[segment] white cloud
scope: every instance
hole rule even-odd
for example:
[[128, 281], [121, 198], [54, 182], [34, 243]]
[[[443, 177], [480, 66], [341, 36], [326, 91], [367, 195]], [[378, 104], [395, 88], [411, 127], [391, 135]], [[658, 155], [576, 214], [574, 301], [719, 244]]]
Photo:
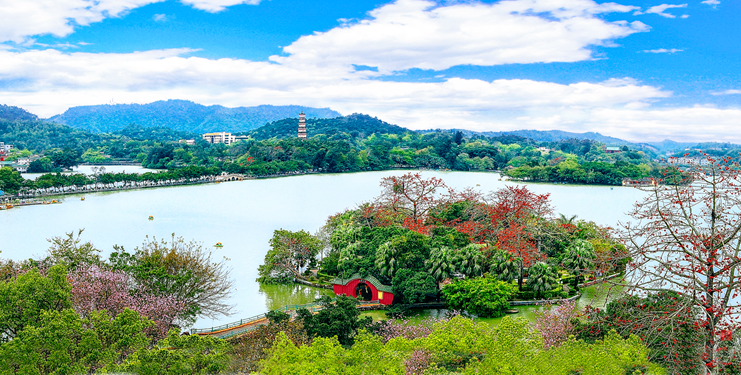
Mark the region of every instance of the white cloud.
[[704, 4], [710, 5], [714, 7], [715, 7], [720, 4], [720, 1], [718, 0], [706, 0], [701, 2]]
[[153, 16], [153, 20], [156, 22], [166, 22], [167, 20], [167, 15], [165, 14], [156, 14]]
[[0, 41], [12, 41], [20, 44], [29, 37], [34, 35], [49, 34], [62, 37], [72, 33], [76, 25], [85, 26], [101, 21], [108, 17], [117, 17], [129, 10], [163, 0], [35, 0], [31, 1], [23, 0], [0, 0]]
[[698, 106], [694, 107], [658, 110], [640, 110], [600, 109], [591, 111], [589, 121], [584, 124], [587, 128], [593, 129], [602, 133], [637, 141], [659, 141], [667, 138], [678, 141], [704, 141], [741, 142], [741, 136], [734, 130], [741, 121], [741, 109], [722, 109]]
[[[557, 83], [528, 80], [485, 80], [439, 77], [443, 82], [397, 82], [372, 79], [389, 72], [415, 68], [439, 70], [462, 64], [491, 65], [515, 62], [576, 61], [592, 58], [589, 45], [609, 45], [612, 40], [648, 29], [644, 24], [621, 22], [609, 23], [597, 17], [598, 13], [634, 10], [617, 4], [597, 4], [590, 0], [504, 0], [491, 5], [476, 2], [439, 6], [423, 0], [400, 0], [371, 12], [371, 19], [343, 25], [327, 32], [304, 37], [284, 49], [288, 56], [273, 58], [273, 62], [232, 59], [209, 59], [192, 56], [193, 49], [157, 50], [122, 54], [64, 53], [57, 50], [16, 51], [0, 48], [0, 103], [20, 106], [46, 118], [73, 106], [105, 103], [112, 99], [119, 103], [143, 103], [167, 99], [189, 99], [200, 103], [233, 106], [297, 104], [332, 108], [342, 113], [363, 112], [409, 128], [468, 128], [473, 130], [556, 129], [575, 131], [597, 131], [634, 140], [710, 138], [735, 141], [741, 110], [708, 108], [655, 109], [652, 104], [673, 94], [627, 77], [598, 82]], [[190, 3], [215, 10], [236, 1]], [[378, 72], [354, 69], [353, 64], [378, 67]], [[118, 1], [119, 9], [132, 9], [121, 6], [143, 0]], [[95, 2], [100, 7], [109, 6], [113, 0]]]
[[256, 5], [260, 3], [261, 0], [181, 0], [182, 3], [193, 6], [194, 8], [202, 10], [213, 13], [223, 11], [227, 7], [242, 4]]
[[[181, 49], [119, 54], [62, 53], [54, 50], [18, 52], [0, 50], [0, 103], [20, 106], [43, 117], [59, 114], [71, 106], [105, 103], [112, 99], [119, 103], [143, 103], [168, 99], [186, 99], [201, 103], [233, 106], [297, 104], [332, 108], [346, 114], [356, 112], [367, 113], [399, 125], [415, 129], [442, 128], [466, 128], [474, 130], [556, 129], [579, 132], [594, 131], [636, 141], [671, 139], [678, 140], [717, 140], [741, 142], [741, 137], [735, 129], [741, 120], [741, 110], [700, 107], [669, 109], [656, 109], [652, 103], [670, 96], [670, 92], [642, 84], [630, 78], [618, 78], [602, 82], [565, 84], [527, 80], [495, 80], [490, 82], [476, 79], [449, 78], [441, 82], [395, 82], [374, 80], [350, 71], [336, 71], [329, 69], [304, 70], [272, 63], [230, 59], [213, 60], [190, 56], [191, 50]], [[741, 94], [741, 90], [726, 90], [727, 94]]]
[[142, 103], [173, 98], [187, 99], [206, 104], [220, 104], [229, 106], [298, 104], [333, 108], [343, 113], [362, 112], [378, 116], [387, 121], [411, 128], [437, 128], [464, 127], [476, 130], [494, 130], [508, 126], [532, 126], [513, 119], [523, 116], [542, 119], [545, 112], [551, 124], [561, 127], [588, 120], [590, 111], [608, 108], [636, 108], [672, 94], [654, 87], [642, 85], [631, 78], [614, 79], [599, 83], [580, 82], [568, 85], [528, 80], [497, 80], [489, 82], [475, 79], [450, 78], [442, 82], [393, 82], [373, 80], [354, 72], [329, 69], [304, 70], [272, 63], [230, 59], [213, 60], [189, 56], [192, 50], [176, 49], [120, 54], [64, 53], [54, 50], [18, 52], [0, 51], [0, 103], [22, 106], [44, 118], [60, 113], [71, 106], [106, 103], [112, 98], [119, 103], [135, 102]]
[[[87, 26], [93, 23], [99, 22], [106, 18], [119, 17], [133, 9], [165, 0], [0, 0], [0, 42], [9, 41], [17, 43], [22, 43], [32, 36], [50, 34], [61, 37], [71, 34], [76, 26]], [[182, 3], [210, 12], [223, 11], [225, 7], [240, 4], [258, 4], [261, 0], [181, 0]]]
[[644, 50], [641, 52], [648, 53], [668, 53], [672, 54], [677, 52], [681, 52], [685, 50], [681, 49], [668, 49], [660, 48], [662, 49]]
[[591, 45], [610, 45], [612, 40], [649, 29], [641, 22], [607, 22], [595, 16], [600, 13], [629, 11], [637, 8], [612, 3], [598, 4], [590, 0], [511, 0], [488, 4], [476, 2], [439, 6], [433, 1], [421, 0], [399, 0], [371, 11], [369, 19], [341, 26], [328, 31], [302, 37], [283, 50], [291, 56], [272, 56], [271, 60], [285, 65], [329, 67], [346, 67], [352, 64], [377, 67], [381, 74], [413, 68], [440, 70], [453, 66], [467, 64], [485, 66], [516, 63], [568, 62], [592, 59]]
[[732, 95], [741, 94], [741, 90], [735, 89], [730, 89], [728, 90], [727, 90], [719, 92], [713, 92], [712, 95]]
[[[676, 16], [672, 14], [663, 12], [666, 10], [673, 8], [686, 8], [688, 4], [680, 4], [676, 5], [670, 4], [663, 4], [655, 6], [649, 8], [643, 13], [639, 12], [635, 12], [636, 15], [645, 13], [646, 14], [656, 14], [668, 18], [676, 18]], [[683, 16], [682, 16], [682, 18], [688, 18]]]

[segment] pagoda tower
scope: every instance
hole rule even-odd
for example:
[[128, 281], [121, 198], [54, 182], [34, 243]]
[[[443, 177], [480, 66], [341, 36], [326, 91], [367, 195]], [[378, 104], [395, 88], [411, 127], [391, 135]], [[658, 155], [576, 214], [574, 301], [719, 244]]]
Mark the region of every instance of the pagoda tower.
[[307, 138], [305, 114], [302, 111], [299, 116], [298, 134], [298, 138], [301, 139], [305, 139]]

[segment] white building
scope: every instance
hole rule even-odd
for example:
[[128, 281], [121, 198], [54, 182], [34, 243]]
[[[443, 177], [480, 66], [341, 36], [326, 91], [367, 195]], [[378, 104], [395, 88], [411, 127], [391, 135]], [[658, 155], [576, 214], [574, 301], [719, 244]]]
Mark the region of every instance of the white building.
[[223, 143], [228, 145], [236, 141], [236, 137], [230, 133], [224, 132], [215, 132], [213, 133], [207, 133], [203, 135], [203, 139], [212, 144]]
[[5, 154], [9, 153], [13, 146], [9, 144], [6, 145], [4, 142], [0, 142], [0, 153], [5, 153]]
[[694, 165], [705, 166], [710, 165], [710, 161], [705, 158], [700, 158], [680, 157], [678, 158], [670, 158], [667, 160], [667, 164], [672, 165]]

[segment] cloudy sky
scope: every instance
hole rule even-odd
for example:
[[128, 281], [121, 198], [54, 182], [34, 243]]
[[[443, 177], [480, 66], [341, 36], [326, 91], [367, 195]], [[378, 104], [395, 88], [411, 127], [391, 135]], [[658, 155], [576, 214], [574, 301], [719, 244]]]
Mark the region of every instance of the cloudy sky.
[[395, 0], [0, 0], [0, 103], [19, 106], [46, 119], [73, 106], [112, 103], [142, 103], [170, 99], [185, 99], [208, 105], [242, 106], [292, 104], [332, 108], [344, 114], [365, 113], [411, 129], [464, 128], [475, 130], [556, 129], [579, 132], [592, 131], [636, 141], [741, 141], [741, 3], [737, 0], [688, 0], [681, 2], [622, 0], [611, 2], [584, 0]]

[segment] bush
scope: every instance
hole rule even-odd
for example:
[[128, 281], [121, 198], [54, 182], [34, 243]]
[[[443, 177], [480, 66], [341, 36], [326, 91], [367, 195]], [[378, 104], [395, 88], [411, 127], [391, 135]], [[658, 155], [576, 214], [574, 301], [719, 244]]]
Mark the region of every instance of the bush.
[[411, 304], [423, 302], [429, 297], [436, 297], [438, 288], [434, 280], [427, 272], [415, 272], [407, 269], [403, 269], [398, 271], [396, 275], [393, 279], [393, 284], [395, 295], [395, 302], [397, 299], [399, 303]]
[[500, 281], [492, 276], [487, 276], [479, 278], [471, 278], [457, 281], [444, 287], [442, 293], [450, 308], [458, 310], [464, 310], [481, 317], [498, 317], [503, 316], [505, 312], [509, 307], [509, 301], [515, 292], [515, 288], [512, 284]]

